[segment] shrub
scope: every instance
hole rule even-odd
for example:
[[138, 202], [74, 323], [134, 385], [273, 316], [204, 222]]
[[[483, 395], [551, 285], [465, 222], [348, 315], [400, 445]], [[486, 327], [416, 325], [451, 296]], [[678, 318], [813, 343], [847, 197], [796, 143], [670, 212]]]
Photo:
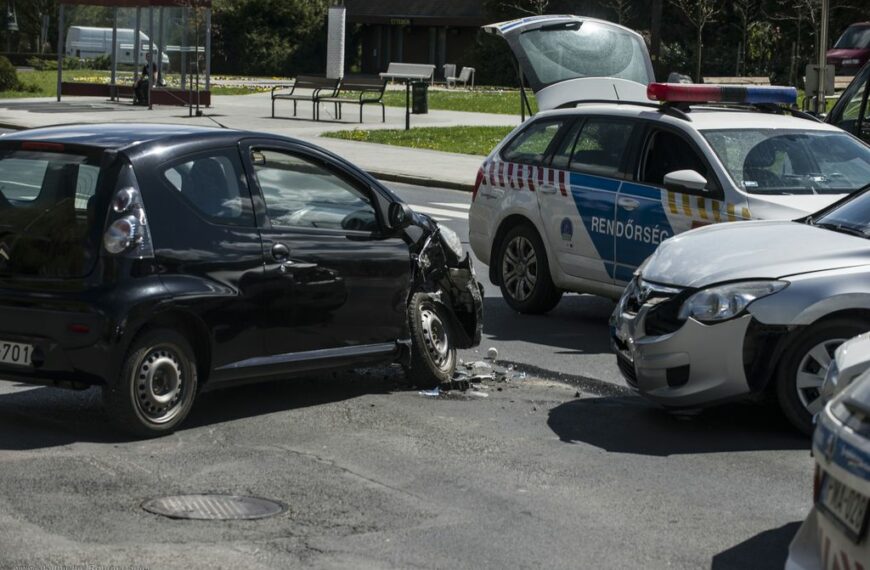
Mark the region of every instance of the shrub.
[[17, 89], [19, 84], [16, 70], [8, 58], [0, 55], [0, 91], [12, 90]]

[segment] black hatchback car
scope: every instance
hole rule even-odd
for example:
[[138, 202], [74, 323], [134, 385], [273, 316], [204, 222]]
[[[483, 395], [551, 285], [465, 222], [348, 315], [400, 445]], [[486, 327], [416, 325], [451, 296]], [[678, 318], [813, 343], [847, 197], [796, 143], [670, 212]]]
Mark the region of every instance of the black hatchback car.
[[370, 175], [316, 146], [278, 136], [230, 130], [153, 125], [115, 124], [68, 126], [26, 131], [0, 137], [0, 379], [80, 389], [99, 384], [110, 416], [125, 429], [145, 437], [170, 432], [185, 419], [199, 391], [252, 380], [385, 363], [402, 363], [417, 386], [431, 386], [450, 378], [456, 365], [456, 349], [478, 345], [482, 323], [481, 294], [469, 257], [455, 233], [411, 209]]

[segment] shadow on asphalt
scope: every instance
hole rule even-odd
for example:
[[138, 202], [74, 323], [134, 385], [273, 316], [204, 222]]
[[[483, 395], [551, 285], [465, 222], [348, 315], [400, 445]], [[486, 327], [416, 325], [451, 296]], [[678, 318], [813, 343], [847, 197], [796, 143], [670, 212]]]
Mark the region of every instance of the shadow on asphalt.
[[801, 522], [793, 522], [778, 528], [765, 531], [713, 557], [711, 570], [758, 570], [775, 569], [779, 570], [783, 568], [788, 554], [788, 546], [800, 527]]
[[[199, 395], [191, 413], [178, 431], [182, 433], [186, 430], [241, 419], [346, 400], [370, 394], [381, 394], [412, 389], [401, 383], [401, 372], [392, 368], [385, 368], [341, 373], [313, 378], [296, 378], [266, 382], [208, 392]], [[122, 443], [136, 440], [113, 427], [104, 411], [99, 389], [95, 388], [80, 392], [42, 387], [0, 395], [0, 450], [31, 450], [65, 445], [77, 442], [108, 443]]]
[[760, 405], [742, 404], [726, 405], [706, 410], [696, 416], [688, 417], [674, 416], [636, 396], [609, 397], [577, 399], [557, 406], [550, 411], [548, 425], [564, 443], [585, 443], [612, 452], [657, 456], [744, 451], [810, 449], [810, 440], [795, 431], [777, 410]]
[[614, 303], [607, 299], [589, 295], [572, 295], [565, 295], [555, 309], [546, 315], [522, 315], [511, 309], [501, 297], [484, 297], [484, 333], [499, 341], [520, 341], [545, 346], [557, 354], [611, 354], [608, 331], [608, 320], [614, 308]]

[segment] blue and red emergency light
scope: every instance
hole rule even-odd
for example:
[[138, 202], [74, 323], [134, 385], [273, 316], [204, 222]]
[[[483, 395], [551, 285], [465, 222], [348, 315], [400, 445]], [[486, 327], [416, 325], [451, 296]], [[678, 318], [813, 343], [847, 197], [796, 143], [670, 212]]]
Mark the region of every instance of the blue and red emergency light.
[[753, 105], [762, 104], [779, 104], [794, 105], [797, 100], [797, 91], [795, 87], [763, 86], [705, 85], [691, 84], [660, 83], [653, 83], [648, 86], [647, 93], [649, 99], [672, 103], [733, 103]]

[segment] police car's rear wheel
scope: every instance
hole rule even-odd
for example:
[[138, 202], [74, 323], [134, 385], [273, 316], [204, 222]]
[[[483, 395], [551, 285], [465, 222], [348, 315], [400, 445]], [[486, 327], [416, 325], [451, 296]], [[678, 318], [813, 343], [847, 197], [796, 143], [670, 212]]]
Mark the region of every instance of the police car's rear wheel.
[[539, 314], [548, 312], [558, 304], [563, 292], [554, 285], [551, 277], [545, 249], [542, 240], [534, 228], [521, 224], [508, 232], [504, 239], [498, 261], [498, 266], [500, 273], [500, 285], [503, 297], [512, 308], [522, 313]]
[[805, 330], [784, 353], [778, 369], [777, 380], [777, 396], [781, 408], [790, 421], [799, 429], [809, 435], [813, 429], [813, 416], [823, 408], [824, 404], [820, 392], [821, 385], [834, 356], [834, 352], [843, 342], [870, 329], [870, 323], [858, 320], [836, 319], [818, 323]]

